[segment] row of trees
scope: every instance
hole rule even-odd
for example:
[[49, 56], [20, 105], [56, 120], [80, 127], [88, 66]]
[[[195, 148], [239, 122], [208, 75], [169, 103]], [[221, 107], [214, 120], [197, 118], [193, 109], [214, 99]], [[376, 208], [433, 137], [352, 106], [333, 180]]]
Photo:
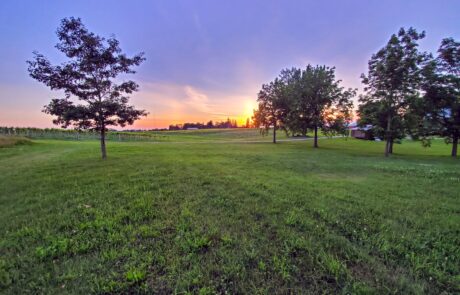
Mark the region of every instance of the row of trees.
[[[432, 54], [418, 51], [418, 42], [426, 36], [424, 32], [419, 33], [413, 28], [406, 29], [401, 28], [397, 34], [393, 34], [387, 44], [370, 58], [368, 65], [368, 73], [361, 76], [365, 94], [359, 96], [358, 121], [359, 126], [371, 126], [370, 131], [375, 136], [386, 140], [385, 153], [386, 157], [393, 152], [393, 144], [409, 135], [428, 146], [433, 136], [443, 136], [448, 143], [452, 143], [452, 156], [456, 157], [460, 132], [460, 43], [451, 38], [443, 39], [435, 58]], [[298, 133], [305, 134], [309, 129], [315, 132], [314, 146], [317, 147], [317, 134], [319, 128], [326, 135], [347, 133], [347, 128], [352, 118], [352, 99], [356, 94], [356, 90], [352, 89], [345, 90], [335, 78], [334, 68], [308, 65], [305, 69], [286, 69], [272, 82], [263, 85], [258, 95], [258, 108], [254, 113], [255, 126], [260, 126], [263, 133], [267, 132], [269, 128], [273, 128], [273, 142], [276, 143], [276, 130], [281, 129], [289, 133]]]
[[[386, 157], [393, 152], [393, 144], [409, 134], [416, 138], [421, 138], [424, 144], [429, 145], [431, 136], [440, 135], [452, 144], [452, 156], [456, 156], [460, 134], [460, 43], [450, 38], [443, 40], [436, 57], [418, 50], [418, 41], [426, 36], [411, 28], [393, 35], [385, 46], [370, 58], [367, 75], [362, 75], [365, 93], [359, 97], [359, 125], [371, 125], [373, 134], [386, 140], [385, 151]], [[94, 130], [100, 134], [102, 158], [106, 158], [105, 136], [109, 126], [126, 126], [146, 115], [146, 111], [137, 109], [128, 104], [130, 94], [138, 90], [138, 85], [131, 80], [118, 83], [117, 76], [135, 73], [133, 69], [145, 60], [142, 53], [129, 57], [122, 53], [116, 38], [106, 39], [88, 31], [79, 18], [63, 19], [57, 33], [59, 41], [55, 47], [69, 59], [60, 65], [52, 65], [44, 55], [35, 52], [32, 60], [28, 61], [30, 76], [53, 90], [63, 91], [65, 97], [53, 100], [43, 108], [45, 113], [56, 116], [53, 122], [65, 128], [72, 126], [76, 129]], [[264, 134], [273, 126], [273, 142], [276, 142], [276, 131], [280, 129], [292, 134], [306, 134], [308, 130], [313, 130], [315, 135], [314, 146], [318, 146], [318, 129], [327, 135], [345, 134], [352, 117], [352, 99], [356, 94], [356, 89], [344, 89], [335, 77], [335, 68], [308, 65], [305, 69], [292, 68], [283, 70], [274, 81], [263, 85], [258, 95], [258, 108], [254, 113], [253, 121], [255, 126], [260, 126]], [[79, 98], [79, 105], [71, 101], [72, 97]]]
[[[186, 130], [190, 128], [204, 129], [223, 128], [238, 128], [238, 124], [236, 120], [232, 120], [229, 118], [226, 119], [228, 120], [219, 122], [220, 121], [214, 122], [211, 120], [206, 123], [199, 123], [201, 122], [193, 123], [188, 123], [172, 125], [169, 126], [169, 130]], [[246, 126], [241, 126], [243, 127], [247, 126], [245, 125]]]
[[305, 69], [294, 68], [282, 70], [280, 74], [274, 81], [263, 85], [258, 95], [258, 109], [254, 111], [254, 125], [261, 127], [262, 132], [266, 134], [270, 128], [273, 128], [273, 143], [276, 143], [276, 130], [282, 130], [291, 135], [298, 134], [305, 135], [311, 129], [314, 133], [314, 147], [318, 147], [318, 129], [327, 135], [346, 134], [348, 125], [352, 118], [352, 110], [353, 104], [351, 99], [356, 95], [356, 89], [345, 89], [339, 85], [341, 81], [335, 78], [335, 68], [308, 65]]
[[447, 38], [442, 41], [436, 56], [418, 50], [418, 41], [426, 37], [424, 32], [418, 33], [413, 27], [406, 30], [402, 28], [397, 34], [392, 35], [386, 46], [381, 49], [371, 57], [368, 66], [368, 75], [362, 75], [362, 81], [365, 86], [365, 94], [361, 95], [358, 114], [361, 118], [357, 121], [361, 125], [371, 125], [373, 134], [386, 140], [385, 157], [393, 152], [393, 143], [409, 135], [413, 138], [421, 140], [422, 144], [429, 146], [431, 137], [438, 136], [443, 136], [447, 143], [452, 143], [451, 155], [456, 158], [460, 133], [460, 43], [451, 38]]

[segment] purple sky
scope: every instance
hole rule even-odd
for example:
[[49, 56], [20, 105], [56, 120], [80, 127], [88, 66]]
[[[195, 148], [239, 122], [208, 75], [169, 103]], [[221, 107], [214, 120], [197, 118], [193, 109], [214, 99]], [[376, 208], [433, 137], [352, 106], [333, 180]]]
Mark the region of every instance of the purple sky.
[[283, 67], [304, 67], [307, 63], [335, 66], [344, 86], [361, 88], [359, 75], [367, 70], [367, 60], [402, 26], [427, 31], [427, 36], [421, 43], [421, 49], [435, 52], [443, 37], [460, 38], [460, 1], [246, 1], [16, 1], [2, 0], [0, 4], [0, 35], [2, 40], [0, 48], [0, 126], [23, 126], [52, 127], [51, 117], [41, 112], [42, 106], [57, 95], [28, 76], [26, 62], [36, 49], [57, 63], [64, 60], [54, 46], [58, 40], [55, 33], [61, 18], [72, 16], [80, 17], [90, 30], [102, 36], [114, 35], [120, 40], [122, 49], [129, 54], [145, 51], [147, 60], [131, 78], [140, 83], [140, 91], [131, 97], [132, 104], [150, 111], [150, 116], [135, 124], [134, 128], [165, 127], [170, 124], [191, 121], [223, 120], [228, 117], [242, 121], [251, 115], [260, 85], [275, 78]]

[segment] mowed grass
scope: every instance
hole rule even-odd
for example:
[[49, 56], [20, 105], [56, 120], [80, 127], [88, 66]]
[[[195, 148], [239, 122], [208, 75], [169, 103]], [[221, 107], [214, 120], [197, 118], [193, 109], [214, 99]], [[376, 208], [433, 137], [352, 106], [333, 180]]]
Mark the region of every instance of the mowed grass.
[[23, 137], [7, 136], [0, 135], [0, 148], [13, 147], [13, 146], [22, 145], [27, 145], [32, 144], [32, 141], [28, 139]]
[[204, 144], [140, 143], [108, 143], [108, 160], [100, 160], [98, 142], [36, 141], [32, 144], [0, 149], [0, 292], [7, 294], [46, 293], [113, 293], [272, 294], [276, 293], [435, 294], [460, 292], [460, 161], [449, 157], [449, 146], [438, 140], [427, 150], [414, 141], [394, 147], [395, 154], [389, 159], [382, 157], [383, 143], [340, 139], [322, 139], [318, 150], [312, 149], [312, 141], [271, 143], [208, 143]]
[[[153, 136], [154, 141], [169, 142], [206, 142], [210, 141], [229, 142], [246, 142], [250, 141], [263, 142], [271, 142], [273, 134], [271, 129], [266, 136], [262, 136], [259, 129], [253, 128], [227, 128], [225, 129], [210, 129], [188, 130], [166, 131], [153, 131], [137, 132], [140, 134]], [[283, 140], [288, 138], [284, 131], [279, 130], [277, 133], [277, 139]]]

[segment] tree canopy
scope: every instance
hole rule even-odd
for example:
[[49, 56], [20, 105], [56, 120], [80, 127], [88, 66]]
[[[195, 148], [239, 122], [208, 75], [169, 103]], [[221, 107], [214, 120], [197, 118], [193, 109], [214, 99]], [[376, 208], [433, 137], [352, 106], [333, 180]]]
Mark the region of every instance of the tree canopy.
[[421, 71], [422, 67], [428, 58], [427, 54], [418, 52], [418, 41], [426, 36], [424, 32], [419, 33], [413, 28], [406, 29], [401, 28], [397, 34], [393, 34], [387, 44], [375, 54], [373, 54], [368, 64], [368, 75], [362, 74], [362, 81], [365, 86], [365, 94], [360, 97], [361, 104], [359, 109], [360, 123], [365, 124], [370, 123], [374, 132], [386, 140], [385, 153], [387, 157], [392, 151], [392, 146], [395, 139], [402, 138], [406, 129], [403, 127], [405, 123], [405, 115], [410, 104], [411, 98], [418, 95], [421, 78]]
[[[57, 32], [59, 41], [56, 48], [66, 56], [68, 60], [60, 65], [54, 65], [42, 54], [34, 51], [34, 58], [28, 62], [28, 70], [31, 77], [44, 84], [52, 90], [60, 90], [64, 92], [64, 98], [53, 98], [50, 103], [44, 107], [43, 112], [56, 116], [52, 122], [64, 128], [71, 126], [77, 129], [92, 129], [101, 133], [101, 149], [102, 157], [106, 159], [105, 134], [108, 130], [108, 126], [123, 126], [132, 124], [142, 116], [148, 115], [146, 111], [136, 109], [129, 103], [129, 95], [138, 90], [138, 84], [131, 80], [120, 82], [115, 79], [121, 74], [132, 74], [136, 72], [132, 68], [141, 64], [145, 59], [142, 53], [129, 57], [121, 51], [118, 40], [113, 37], [106, 39], [88, 31], [79, 18], [64, 18]], [[70, 100], [73, 96], [82, 103], [76, 104]]]
[[[314, 132], [314, 147], [318, 147], [318, 130], [321, 130], [325, 135], [344, 134], [347, 126], [351, 120], [353, 104], [351, 98], [356, 95], [356, 90], [350, 89], [346, 90], [340, 86], [341, 80], [336, 80], [335, 73], [335, 68], [331, 68], [326, 66], [316, 66], [309, 65], [303, 70], [299, 70], [293, 69], [294, 73], [291, 75], [294, 85], [291, 95], [295, 95], [291, 101], [292, 105], [291, 109], [292, 111], [289, 122], [288, 127], [292, 132], [304, 131], [309, 129]], [[302, 130], [296, 130], [300, 126]], [[300, 73], [296, 75], [295, 71]]]
[[274, 81], [263, 85], [258, 97], [259, 107], [255, 112], [254, 121], [258, 126], [262, 126], [266, 132], [272, 126], [274, 130], [274, 142], [276, 142], [275, 136], [277, 128], [281, 128], [288, 133], [305, 135], [311, 129], [314, 133], [314, 147], [318, 147], [318, 129], [326, 135], [343, 134], [347, 132], [347, 126], [351, 121], [353, 105], [351, 99], [357, 92], [353, 89], [345, 89], [339, 85], [341, 81], [335, 79], [335, 68], [308, 65], [305, 69], [292, 68], [283, 70]]
[[286, 91], [286, 83], [279, 78], [276, 78], [275, 80], [267, 84], [263, 84], [261, 89], [258, 94], [258, 108], [254, 113], [253, 119], [257, 127], [261, 127], [263, 134], [266, 134], [271, 127], [273, 127], [273, 143], [276, 143], [276, 131], [281, 128], [285, 128], [286, 119], [289, 109], [288, 97]]
[[447, 38], [442, 40], [441, 44], [438, 50], [438, 56], [430, 60], [423, 70], [423, 74], [424, 80], [422, 84], [422, 88], [424, 92], [423, 100], [415, 107], [420, 113], [423, 120], [420, 125], [425, 128], [420, 128], [422, 136], [428, 136], [434, 133], [445, 137], [447, 143], [452, 143], [452, 150], [451, 155], [456, 158], [460, 131], [460, 43], [451, 38]]

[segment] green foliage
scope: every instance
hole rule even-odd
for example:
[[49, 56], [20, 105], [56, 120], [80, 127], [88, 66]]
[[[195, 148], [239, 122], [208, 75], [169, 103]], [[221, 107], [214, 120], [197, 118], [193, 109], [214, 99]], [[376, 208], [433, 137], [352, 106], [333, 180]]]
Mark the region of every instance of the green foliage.
[[[313, 66], [309, 65], [303, 70], [295, 68], [282, 70], [280, 75], [272, 82], [263, 85], [258, 97], [259, 106], [254, 115], [255, 126], [260, 126], [263, 134], [272, 126], [274, 130], [281, 128], [288, 134], [300, 134], [305, 136], [309, 130], [314, 131], [314, 146], [317, 147], [317, 134], [320, 129], [327, 137], [338, 134], [347, 135], [347, 127], [351, 121], [353, 104], [351, 98], [356, 95], [356, 90], [351, 89], [345, 90], [340, 85], [340, 80], [335, 79], [335, 69], [324, 66]], [[275, 133], [272, 141], [276, 142]]]
[[135, 283], [138, 283], [145, 279], [146, 273], [145, 271], [136, 269], [130, 269], [125, 275], [127, 281]]
[[[67, 61], [58, 66], [53, 66], [44, 55], [34, 52], [34, 59], [27, 61], [30, 77], [44, 84], [52, 90], [59, 90], [64, 92], [64, 98], [54, 98], [42, 111], [55, 117], [53, 123], [64, 128], [71, 126], [79, 130], [90, 129], [100, 133], [102, 158], [106, 159], [105, 136], [109, 126], [122, 126], [131, 125], [141, 117], [147, 115], [146, 110], [138, 110], [128, 103], [130, 94], [138, 90], [138, 85], [133, 81], [124, 81], [120, 83], [115, 79], [120, 75], [135, 73], [133, 67], [138, 66], [145, 60], [143, 53], [130, 57], [122, 53], [118, 40], [113, 37], [106, 39], [88, 31], [79, 18], [70, 17], [61, 20], [61, 24], [56, 33], [59, 40], [55, 47], [66, 56]], [[73, 97], [84, 103], [76, 104], [70, 100]]]
[[12, 278], [11, 278], [9, 273], [9, 269], [5, 261], [1, 259], [0, 260], [0, 290], [9, 286], [12, 282]]
[[[351, 120], [351, 115], [353, 104], [351, 100], [356, 94], [356, 90], [351, 89], [345, 90], [340, 85], [341, 80], [336, 80], [335, 73], [335, 68], [330, 68], [326, 66], [314, 66], [309, 65], [303, 70], [292, 69], [288, 80], [292, 86], [292, 110], [288, 126], [292, 133], [300, 132], [305, 134], [306, 129], [315, 130], [315, 138], [319, 128], [326, 135], [330, 136], [338, 134], [346, 134], [348, 126]], [[299, 125], [302, 128], [298, 129]]]
[[430, 55], [418, 52], [418, 40], [425, 38], [425, 32], [419, 33], [414, 29], [410, 27], [407, 31], [402, 27], [397, 34], [393, 34], [387, 44], [375, 54], [373, 54], [368, 64], [368, 75], [362, 74], [362, 81], [365, 86], [366, 93], [360, 97], [360, 105], [358, 113], [360, 118], [360, 125], [370, 124], [376, 137], [380, 137], [386, 140], [385, 155], [392, 153], [393, 140], [403, 138], [410, 127], [408, 123], [412, 121], [406, 117], [410, 104], [411, 98], [418, 95], [419, 88], [421, 81], [421, 68]]
[[260, 128], [261, 132], [263, 135], [267, 134], [269, 129], [273, 126], [273, 142], [276, 143], [276, 129], [285, 129], [285, 125], [288, 114], [290, 110], [289, 107], [288, 94], [286, 90], [287, 85], [281, 78], [277, 78], [268, 84], [263, 84], [261, 89], [258, 94], [258, 109], [254, 111], [253, 121], [255, 126]]
[[419, 103], [413, 106], [414, 111], [420, 118], [421, 122], [417, 129], [418, 135], [428, 140], [433, 133], [438, 134], [445, 137], [446, 142], [453, 143], [451, 154], [453, 156], [457, 156], [457, 148], [460, 135], [460, 43], [451, 38], [446, 38], [442, 42], [438, 52], [438, 57], [432, 60], [424, 67], [423, 72], [424, 81], [422, 85], [424, 92], [424, 97], [420, 99]]

